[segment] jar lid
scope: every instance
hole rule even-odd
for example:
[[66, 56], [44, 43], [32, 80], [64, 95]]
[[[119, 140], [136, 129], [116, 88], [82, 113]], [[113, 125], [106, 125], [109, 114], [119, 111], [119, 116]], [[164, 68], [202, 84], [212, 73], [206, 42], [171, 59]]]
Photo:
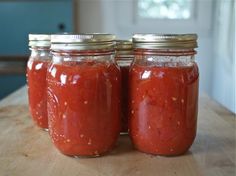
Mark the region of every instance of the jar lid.
[[56, 34], [51, 36], [51, 44], [52, 42], [51, 49], [54, 50], [84, 50], [107, 49], [114, 49], [115, 43], [115, 35], [111, 34], [91, 33], [93, 34]]
[[28, 35], [29, 39], [29, 46], [34, 47], [50, 47], [51, 43], [51, 35], [47, 34], [30, 34]]
[[133, 48], [132, 40], [116, 40], [116, 50], [132, 50]]
[[153, 49], [190, 49], [197, 48], [197, 38], [198, 38], [197, 34], [134, 34], [133, 37], [134, 48]]
[[116, 48], [115, 46], [116, 50], [116, 54], [119, 55], [132, 55], [133, 53], [133, 45], [132, 40], [116, 40]]

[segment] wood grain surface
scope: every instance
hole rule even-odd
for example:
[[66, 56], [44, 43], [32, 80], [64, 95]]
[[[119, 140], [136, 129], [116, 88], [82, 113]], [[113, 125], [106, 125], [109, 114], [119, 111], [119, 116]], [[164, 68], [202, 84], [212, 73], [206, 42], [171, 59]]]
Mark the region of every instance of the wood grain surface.
[[55, 149], [48, 135], [48, 133], [38, 128], [33, 124], [28, 111], [26, 86], [0, 101], [0, 176], [66, 176], [78, 175], [79, 176], [158, 176], [236, 176], [236, 140], [235, 115], [224, 108], [206, 96], [200, 96], [198, 123], [198, 130], [197, 137], [189, 152], [182, 156], [174, 157], [164, 157], [147, 155], [134, 150], [128, 136], [121, 136], [118, 141], [115, 149], [108, 155], [98, 158], [73, 158], [65, 156]]

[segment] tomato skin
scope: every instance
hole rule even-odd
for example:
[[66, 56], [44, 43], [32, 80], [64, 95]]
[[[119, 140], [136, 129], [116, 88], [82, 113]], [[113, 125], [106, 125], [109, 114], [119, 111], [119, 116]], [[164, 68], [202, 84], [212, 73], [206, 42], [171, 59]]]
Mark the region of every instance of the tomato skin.
[[191, 146], [196, 136], [198, 101], [198, 89], [199, 75], [197, 66], [195, 63], [191, 66], [164, 67], [158, 66], [144, 66], [136, 64], [132, 65], [129, 76], [130, 94], [129, 107], [130, 105], [129, 122], [130, 136], [135, 147], [140, 151], [152, 154], [165, 155], [179, 155], [185, 153]]
[[48, 129], [47, 105], [47, 87], [46, 78], [47, 70], [49, 62], [48, 60], [39, 60], [32, 58], [31, 57], [27, 63], [27, 73], [28, 91], [29, 107], [32, 118], [38, 126], [44, 129]]
[[120, 69], [113, 63], [89, 62], [85, 61], [77, 62], [70, 61], [57, 64], [56, 63], [52, 64], [47, 75], [48, 87], [48, 103], [49, 125], [49, 132], [53, 142], [58, 149], [64, 154], [72, 156], [98, 156], [108, 152], [115, 146], [120, 130]]

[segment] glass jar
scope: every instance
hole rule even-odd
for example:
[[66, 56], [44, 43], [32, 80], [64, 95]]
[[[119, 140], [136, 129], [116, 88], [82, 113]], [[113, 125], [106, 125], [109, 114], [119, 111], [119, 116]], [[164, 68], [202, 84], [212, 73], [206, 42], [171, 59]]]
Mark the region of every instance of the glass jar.
[[130, 119], [129, 123], [130, 133], [134, 146], [139, 150], [146, 153], [162, 155], [179, 155], [185, 153], [190, 147], [195, 139], [197, 126], [198, 102], [198, 92], [199, 76], [198, 67], [194, 59], [196, 51], [193, 49], [197, 47], [197, 34], [171, 35], [143, 34], [137, 34], [133, 36], [134, 48], [134, 62], [130, 70]]
[[46, 76], [48, 65], [49, 64], [51, 60], [50, 49], [50, 35], [42, 34], [29, 34], [29, 44], [31, 52], [31, 54], [27, 63], [27, 75], [28, 91], [29, 107], [31, 115], [33, 119], [39, 127], [40, 127], [46, 130], [48, 129], [47, 105]]
[[114, 60], [114, 54], [115, 36], [110, 34], [86, 34], [68, 35], [53, 35], [51, 40], [52, 44], [51, 48], [53, 56], [52, 64], [49, 69], [47, 77], [48, 85], [48, 104], [49, 126], [49, 133], [55, 145], [64, 155], [84, 157], [94, 157], [102, 155], [108, 152], [115, 146], [120, 130], [120, 71]]
[[121, 134], [128, 134], [128, 95], [129, 73], [129, 69], [134, 57], [133, 55], [133, 51], [132, 42], [128, 40], [117, 40], [116, 43], [116, 57], [115, 55], [116, 62], [120, 68], [121, 72], [121, 116]]

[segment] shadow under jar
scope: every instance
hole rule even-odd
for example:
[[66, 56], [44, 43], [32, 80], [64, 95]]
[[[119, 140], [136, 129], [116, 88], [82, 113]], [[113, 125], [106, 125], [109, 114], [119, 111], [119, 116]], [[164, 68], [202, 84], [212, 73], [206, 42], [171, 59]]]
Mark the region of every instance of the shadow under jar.
[[134, 62], [131, 67], [130, 72], [130, 98], [129, 102], [130, 106], [129, 131], [134, 146], [140, 151], [151, 154], [168, 156], [184, 154], [190, 147], [195, 139], [197, 126], [198, 102], [198, 92], [199, 76], [198, 67], [194, 59], [196, 51], [193, 49], [197, 47], [197, 34], [169, 35], [145, 34], [137, 34], [133, 36], [134, 50]]
[[120, 68], [121, 72], [121, 133], [119, 134], [128, 134], [128, 94], [129, 76], [129, 72], [130, 66], [132, 62], [134, 57], [133, 54], [133, 49], [132, 42], [128, 40], [117, 40], [116, 43], [116, 53], [115, 58], [116, 62]]
[[31, 52], [30, 58], [29, 59], [27, 63], [27, 75], [28, 91], [29, 107], [32, 118], [36, 123], [38, 126], [46, 130], [48, 129], [47, 105], [47, 88], [46, 77], [48, 66], [51, 60], [50, 47], [50, 35], [44, 34], [29, 34], [29, 44]]
[[86, 157], [94, 157], [102, 155], [110, 151], [115, 146], [120, 130], [120, 71], [114, 60], [114, 42], [115, 36], [110, 34], [82, 34], [80, 35], [52, 35], [52, 44], [51, 48], [53, 56], [52, 64], [49, 69], [47, 77], [48, 85], [48, 104], [49, 126], [49, 132], [53, 142], [58, 149], [64, 154], [71, 156]]

